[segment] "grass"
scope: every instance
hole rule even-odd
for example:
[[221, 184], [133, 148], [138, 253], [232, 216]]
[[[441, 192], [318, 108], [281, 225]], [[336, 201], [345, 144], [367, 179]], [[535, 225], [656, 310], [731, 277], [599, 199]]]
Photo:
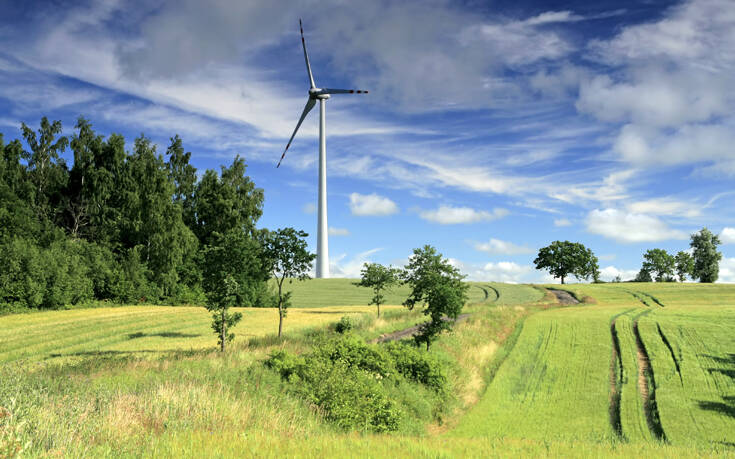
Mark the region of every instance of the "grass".
[[[25, 456], [118, 457], [364, 456], [457, 457], [557, 456], [584, 457], [649, 455], [655, 457], [734, 456], [735, 424], [735, 286], [639, 284], [564, 285], [578, 297], [595, 299], [577, 307], [550, 306], [543, 290], [529, 286], [472, 282], [473, 303], [464, 310], [473, 314], [433, 346], [431, 351], [447, 362], [453, 397], [431, 420], [425, 412], [397, 435], [371, 435], [339, 432], [304, 400], [285, 390], [279, 377], [261, 363], [276, 348], [305, 353], [342, 315], [353, 314], [357, 334], [367, 339], [423, 321], [421, 313], [391, 306], [376, 320], [374, 307], [356, 302], [350, 279], [297, 283], [303, 308], [289, 309], [284, 340], [276, 339], [277, 311], [247, 308], [231, 349], [224, 357], [215, 351], [216, 339], [210, 327], [210, 317], [203, 308], [140, 306], [47, 312], [0, 316], [0, 455], [6, 446], [26, 447]], [[669, 443], [656, 440], [648, 427], [646, 408], [638, 389], [638, 345], [633, 329], [635, 318], [655, 376], [656, 408]], [[615, 317], [622, 364], [620, 410], [622, 437], [612, 426], [610, 415], [613, 344], [610, 324]]]

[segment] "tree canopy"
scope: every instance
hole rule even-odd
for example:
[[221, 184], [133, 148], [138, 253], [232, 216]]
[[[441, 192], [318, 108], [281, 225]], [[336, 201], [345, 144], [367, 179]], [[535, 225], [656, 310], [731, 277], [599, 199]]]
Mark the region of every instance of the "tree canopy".
[[661, 282], [673, 279], [674, 272], [676, 265], [676, 259], [665, 250], [656, 248], [648, 250], [644, 255], [643, 269], [653, 275], [656, 282]]
[[536, 269], [544, 269], [548, 270], [550, 274], [556, 278], [560, 278], [562, 284], [566, 283], [564, 279], [570, 275], [574, 275], [578, 279], [588, 279], [592, 276], [595, 281], [599, 279], [599, 269], [598, 260], [591, 250], [586, 248], [583, 244], [575, 242], [565, 241], [554, 241], [548, 246], [540, 249], [537, 257], [534, 261]]
[[713, 283], [718, 279], [719, 271], [719, 263], [722, 257], [722, 253], [717, 250], [717, 246], [721, 243], [720, 238], [705, 227], [698, 232], [691, 235], [690, 240], [690, 246], [693, 250], [692, 255], [694, 263], [692, 273], [692, 277], [703, 283]]

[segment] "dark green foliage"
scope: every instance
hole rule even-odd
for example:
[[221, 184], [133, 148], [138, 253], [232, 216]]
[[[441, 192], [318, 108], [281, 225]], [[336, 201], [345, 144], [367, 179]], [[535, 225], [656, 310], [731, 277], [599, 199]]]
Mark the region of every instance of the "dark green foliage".
[[692, 275], [694, 268], [694, 260], [692, 256], [687, 252], [683, 251], [679, 251], [675, 257], [676, 268], [676, 272], [680, 282], [684, 282], [684, 281], [688, 275]]
[[644, 268], [641, 268], [641, 269], [638, 273], [633, 281], [636, 282], [652, 282], [653, 280], [650, 271]]
[[698, 232], [691, 235], [690, 247], [693, 249], [692, 255], [694, 262], [692, 273], [692, 277], [703, 283], [712, 283], [717, 280], [719, 273], [719, 263], [722, 257], [722, 253], [717, 250], [717, 246], [721, 243], [717, 235], [714, 234], [705, 227]]
[[384, 303], [384, 299], [383, 292], [389, 290], [391, 286], [395, 285], [398, 281], [398, 270], [375, 263], [365, 263], [361, 271], [361, 281], [355, 285], [363, 287], [372, 288], [374, 295], [369, 304], [375, 304], [377, 308], [377, 316], [380, 317], [380, 305]]
[[262, 246], [262, 256], [265, 270], [275, 278], [277, 286], [279, 317], [278, 337], [282, 335], [283, 320], [290, 305], [291, 291], [284, 294], [282, 288], [284, 281], [288, 278], [290, 283], [294, 278], [301, 280], [309, 279], [308, 272], [316, 255], [308, 252], [306, 240], [308, 234], [303, 231], [298, 231], [290, 227], [271, 231], [264, 230], [258, 235]]
[[[96, 133], [88, 120], [80, 117], [70, 142], [63, 136], [61, 123], [43, 118], [36, 131], [23, 124], [21, 130], [29, 152], [18, 139], [6, 144], [0, 134], [0, 245], [13, 263], [0, 264], [1, 300], [5, 308], [57, 308], [94, 299], [130, 303], [204, 303], [205, 248], [218, 245], [228, 232], [239, 231], [252, 243], [257, 233], [256, 222], [262, 212], [263, 194], [245, 174], [245, 161], [239, 157], [219, 174], [207, 170], [203, 180], [197, 183], [196, 169], [188, 163], [191, 157], [178, 136], [172, 137], [164, 160], [150, 140], [142, 135], [135, 140], [132, 151], [126, 152], [125, 138], [115, 133], [106, 138]], [[275, 293], [266, 286], [265, 277], [249, 255], [240, 265], [243, 270], [231, 274], [238, 285], [237, 304], [276, 307]], [[69, 146], [74, 162], [69, 169], [61, 156]]]
[[415, 249], [413, 254], [401, 275], [402, 281], [410, 286], [412, 290], [408, 298], [404, 303], [407, 308], [412, 309], [418, 304], [424, 304], [423, 313], [429, 316], [431, 320], [423, 324], [415, 337], [416, 343], [424, 343], [428, 351], [432, 342], [437, 339], [441, 332], [451, 330], [454, 321], [459, 315], [467, 299], [468, 285], [462, 282], [464, 276], [432, 247], [428, 245], [419, 249]]
[[349, 316], [343, 316], [340, 321], [335, 324], [335, 331], [340, 334], [345, 334], [353, 329], [353, 325], [352, 321]]
[[387, 351], [393, 359], [398, 372], [408, 379], [422, 384], [438, 392], [444, 392], [447, 388], [447, 376], [443, 365], [438, 359], [430, 354], [421, 351], [416, 347], [403, 342], [392, 342], [385, 347]]
[[655, 281], [658, 282], [662, 282], [672, 277], [674, 273], [676, 262], [675, 258], [666, 252], [666, 250], [657, 248], [648, 250], [644, 255], [644, 260], [642, 269], [654, 275]]
[[599, 271], [598, 260], [591, 250], [587, 248], [581, 243], [575, 243], [568, 241], [554, 241], [548, 246], [540, 249], [537, 257], [534, 261], [536, 269], [547, 269], [553, 276], [561, 279], [561, 283], [564, 284], [565, 279], [569, 274], [573, 275], [578, 279], [589, 279], [591, 276], [596, 282], [599, 278]]

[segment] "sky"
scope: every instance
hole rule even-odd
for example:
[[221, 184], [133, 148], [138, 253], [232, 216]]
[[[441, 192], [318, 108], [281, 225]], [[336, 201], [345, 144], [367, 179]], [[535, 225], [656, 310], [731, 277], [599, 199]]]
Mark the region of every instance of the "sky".
[[7, 141], [20, 137], [20, 122], [37, 127], [42, 116], [63, 122], [65, 135], [72, 135], [77, 117], [85, 116], [100, 134], [122, 133], [130, 146], [141, 133], [154, 140], [163, 155], [171, 137], [180, 135], [198, 172], [230, 164], [238, 153], [247, 160], [249, 177], [265, 191], [264, 214], [258, 226], [274, 229], [289, 226], [308, 231], [311, 249], [316, 250], [318, 138], [318, 110], [313, 110], [300, 129], [280, 169], [275, 167], [307, 100], [308, 82], [297, 24], [301, 17], [316, 86], [370, 90], [368, 95], [334, 95], [326, 105], [329, 243], [332, 277], [356, 277], [365, 261], [402, 266], [415, 248], [431, 243], [473, 281], [550, 282], [552, 278], [532, 265], [538, 249], [558, 239], [582, 242], [599, 257], [603, 280], [634, 278], [646, 250], [660, 247], [672, 253], [689, 248], [689, 235], [705, 226], [721, 237], [720, 281], [735, 283], [735, 5], [732, 0], [544, 1], [515, 0], [301, 1], [184, 0], [0, 1], [0, 131]]

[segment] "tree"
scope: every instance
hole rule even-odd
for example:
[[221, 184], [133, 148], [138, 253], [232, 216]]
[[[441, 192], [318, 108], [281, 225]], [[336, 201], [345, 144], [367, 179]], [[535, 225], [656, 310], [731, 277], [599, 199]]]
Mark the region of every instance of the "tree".
[[676, 265], [676, 259], [665, 250], [656, 248], [648, 250], [644, 255], [643, 268], [654, 276], [656, 282], [662, 282], [673, 276]]
[[59, 192], [67, 178], [67, 170], [64, 160], [58, 156], [68, 146], [68, 139], [62, 136], [56, 141], [55, 137], [62, 132], [62, 126], [60, 121], [55, 121], [51, 124], [44, 115], [38, 130], [38, 135], [23, 122], [21, 128], [22, 134], [31, 150], [30, 152], [24, 152], [24, 157], [27, 161], [30, 178], [36, 189], [35, 196], [36, 200], [35, 204], [40, 216], [48, 218], [52, 217], [51, 212], [55, 202], [59, 197]]
[[386, 267], [377, 263], [365, 263], [361, 271], [361, 282], [354, 284], [362, 287], [373, 288], [374, 296], [369, 304], [375, 304], [377, 307], [377, 316], [380, 317], [380, 305], [384, 303], [383, 291], [389, 289], [398, 282], [397, 270], [390, 267]]
[[597, 258], [590, 249], [587, 249], [583, 244], [566, 241], [554, 241], [548, 246], [540, 249], [537, 258], [533, 261], [537, 269], [546, 269], [556, 278], [560, 278], [563, 285], [566, 277], [571, 274], [578, 279], [587, 279], [591, 276], [596, 279], [599, 279], [599, 268]]
[[650, 271], [644, 268], [641, 268], [634, 279], [634, 282], [652, 282], [653, 280]]
[[679, 278], [680, 283], [685, 281], [687, 275], [691, 275], [693, 271], [694, 267], [694, 259], [688, 252], [680, 251], [675, 255], [676, 272]]
[[309, 278], [308, 273], [316, 256], [307, 250], [306, 238], [308, 234], [303, 231], [298, 231], [291, 227], [287, 227], [272, 232], [264, 231], [261, 236], [263, 255], [267, 269], [276, 280], [278, 288], [278, 306], [279, 316], [278, 337], [282, 336], [282, 326], [290, 301], [291, 291], [284, 294], [283, 289], [284, 280], [288, 278], [290, 283], [295, 277], [299, 280], [305, 280]]
[[692, 277], [698, 279], [702, 283], [712, 283], [717, 280], [719, 272], [719, 263], [722, 257], [722, 253], [717, 251], [717, 246], [721, 243], [717, 235], [714, 234], [705, 227], [698, 232], [691, 235], [690, 247], [694, 250], [692, 254], [694, 262], [694, 266], [692, 272]]
[[230, 314], [228, 311], [231, 306], [241, 304], [243, 287], [239, 279], [248, 278], [242, 276], [257, 276], [262, 267], [259, 244], [241, 231], [232, 231], [223, 235], [215, 234], [214, 243], [204, 249], [203, 287], [207, 298], [206, 307], [213, 315], [213, 322], [212, 327], [218, 335], [221, 349], [224, 353], [226, 342], [232, 341], [234, 334], [228, 331], [242, 318], [240, 314]]
[[430, 316], [431, 320], [421, 325], [415, 339], [417, 344], [425, 343], [428, 352], [431, 343], [436, 340], [442, 331], [451, 330], [453, 324], [467, 300], [467, 293], [468, 285], [461, 281], [465, 277], [429, 244], [421, 248], [414, 249], [413, 254], [401, 275], [402, 281], [409, 285], [412, 290], [409, 296], [403, 304], [411, 311], [418, 304], [424, 304], [423, 314]]

